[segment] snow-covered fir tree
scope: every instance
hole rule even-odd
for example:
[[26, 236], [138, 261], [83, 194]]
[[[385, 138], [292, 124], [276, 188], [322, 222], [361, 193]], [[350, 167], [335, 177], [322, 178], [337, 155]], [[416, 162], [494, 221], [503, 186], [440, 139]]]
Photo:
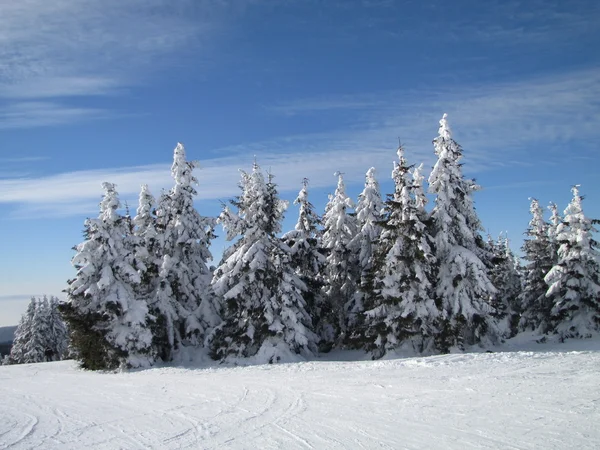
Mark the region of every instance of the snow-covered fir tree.
[[442, 312], [442, 327], [438, 341], [439, 350], [447, 351], [454, 346], [463, 347], [467, 345], [492, 343], [497, 341], [500, 333], [492, 315], [494, 311], [488, 301], [496, 292], [487, 274], [488, 268], [484, 261], [489, 259], [485, 244], [480, 234], [482, 227], [473, 205], [472, 194], [478, 187], [473, 180], [466, 179], [462, 172], [462, 149], [452, 137], [446, 113], [440, 121], [439, 135], [433, 142], [438, 159], [429, 177], [429, 191], [436, 196], [435, 205], [431, 214], [435, 244], [435, 254], [437, 261], [435, 288], [436, 301]]
[[491, 237], [488, 243], [493, 256], [492, 261], [492, 267], [490, 271], [490, 279], [498, 291], [491, 297], [491, 302], [496, 310], [495, 314], [502, 326], [500, 328], [505, 331], [505, 337], [511, 337], [518, 333], [518, 327], [521, 311], [521, 303], [519, 297], [522, 292], [522, 281], [517, 260], [509, 245], [508, 237], [501, 234], [495, 242]]
[[532, 331], [543, 334], [548, 332], [550, 328], [549, 320], [553, 302], [551, 298], [546, 297], [548, 286], [545, 281], [545, 277], [552, 267], [555, 259], [555, 252], [549, 237], [549, 226], [543, 216], [543, 210], [537, 199], [531, 198], [530, 210], [532, 217], [525, 233], [527, 237], [522, 246], [523, 257], [526, 262], [523, 270], [524, 274], [522, 294], [518, 297], [522, 312], [519, 323], [519, 328], [523, 331]]
[[43, 296], [42, 299], [32, 298], [15, 332], [14, 344], [7, 362], [12, 364], [31, 363], [62, 360], [65, 355], [68, 341], [66, 325], [58, 312], [58, 298]]
[[355, 209], [355, 215], [357, 231], [350, 243], [352, 254], [356, 256], [358, 278], [357, 279], [357, 290], [348, 311], [348, 326], [353, 327], [356, 323], [356, 316], [364, 311], [363, 304], [365, 288], [370, 284], [369, 276], [373, 263], [374, 252], [382, 231], [381, 224], [384, 206], [381, 196], [379, 184], [375, 176], [375, 168], [371, 167], [367, 172], [365, 178], [365, 186], [358, 198]]
[[558, 228], [563, 221], [558, 209], [558, 206], [552, 201], [548, 207], [551, 213], [547, 231], [548, 235], [549, 250], [552, 262], [553, 265], [558, 263], [559, 256], [558, 255], [558, 251], [560, 244], [558, 241]]
[[133, 233], [135, 237], [134, 243], [136, 246], [136, 257], [138, 262], [138, 266], [143, 278], [142, 284], [144, 288], [153, 291], [155, 287], [151, 281], [157, 276], [160, 263], [162, 248], [161, 236], [157, 230], [157, 221], [155, 207], [155, 199], [150, 192], [147, 184], [143, 184], [141, 188], [136, 216], [133, 220], [134, 229]]
[[155, 318], [149, 324], [153, 338], [153, 348], [159, 358], [169, 361], [172, 349], [168, 342], [166, 320], [165, 316], [159, 307], [157, 300], [160, 280], [159, 276], [163, 255], [163, 244], [162, 235], [158, 230], [158, 226], [156, 214], [156, 201], [149, 189], [147, 184], [141, 186], [136, 214], [132, 222], [133, 226], [133, 235], [132, 240], [140, 282], [136, 288], [137, 297], [145, 300], [149, 306], [149, 312]]
[[[159, 356], [164, 360], [171, 360], [182, 346], [195, 346], [202, 345], [209, 330], [220, 322], [214, 303], [214, 298], [210, 284], [212, 275], [206, 263], [213, 258], [208, 247], [214, 236], [215, 219], [199, 215], [192, 202], [197, 193], [194, 187], [199, 182], [192, 172], [199, 166], [198, 161], [187, 161], [184, 146], [179, 142], [174, 151], [174, 159], [171, 170], [175, 185], [171, 190], [161, 196], [156, 213], [160, 247], [158, 251], [161, 258], [158, 270], [158, 286], [154, 298], [150, 303], [151, 311], [157, 316], [159, 326], [155, 328], [155, 342]], [[146, 233], [154, 233], [148, 229]]]
[[431, 237], [428, 228], [429, 217], [424, 208], [427, 201], [422, 186], [422, 165], [416, 168], [412, 173], [404, 155], [404, 149], [400, 146], [397, 153], [399, 160], [395, 162], [392, 177], [394, 184], [394, 193], [390, 195], [385, 203], [383, 229], [371, 271], [371, 291], [366, 293], [364, 320], [362, 332], [364, 347], [375, 358], [381, 357], [388, 351], [404, 345], [418, 352], [432, 351], [437, 330], [436, 322], [439, 314], [432, 295], [432, 265], [434, 261]]
[[238, 358], [251, 358], [256, 362], [273, 362], [294, 360], [300, 356], [311, 356], [317, 350], [317, 336], [312, 330], [311, 320], [304, 297], [307, 288], [291, 265], [291, 249], [277, 235], [281, 230], [281, 222], [288, 203], [279, 199], [271, 175], [267, 184], [260, 168], [255, 162], [251, 173], [242, 172], [240, 186], [242, 194], [231, 202], [236, 212], [226, 207], [218, 219], [226, 231], [228, 240], [239, 239], [224, 254], [224, 259], [215, 271], [212, 283], [214, 291], [220, 300], [223, 323], [216, 328], [212, 336], [212, 358], [234, 361]]
[[322, 323], [321, 318], [326, 312], [322, 294], [323, 280], [323, 275], [326, 259], [321, 250], [320, 218], [315, 211], [314, 207], [308, 198], [308, 181], [305, 177], [303, 181], [303, 186], [294, 202], [299, 208], [298, 220], [293, 230], [284, 234], [282, 239], [290, 247], [290, 264], [307, 288], [304, 295], [307, 305], [307, 310], [311, 318], [315, 332], [320, 336]]
[[598, 244], [592, 234], [597, 231], [593, 226], [600, 221], [591, 219], [585, 216], [582, 207], [582, 197], [579, 193], [579, 185], [572, 187], [573, 198], [564, 212], [564, 218], [556, 231], [556, 239], [560, 246], [558, 250], [558, 262], [554, 265], [545, 278], [549, 288], [546, 296], [555, 299], [551, 311], [552, 331], [560, 336], [561, 340], [573, 337], [589, 337], [600, 331], [600, 255], [598, 251]]
[[102, 183], [105, 193], [100, 205], [99, 218], [86, 220], [86, 240], [76, 247], [77, 254], [71, 260], [77, 271], [76, 277], [70, 281], [67, 290], [67, 301], [59, 306], [70, 328], [72, 344], [83, 367], [90, 369], [113, 369], [119, 367], [142, 367], [151, 364], [154, 359], [151, 345], [152, 336], [148, 327], [151, 319], [146, 302], [136, 297], [136, 287], [141, 281], [136, 267], [129, 227], [126, 220], [117, 212], [121, 205], [114, 183]]
[[13, 364], [34, 363], [44, 361], [44, 349], [39, 338], [35, 336], [34, 329], [35, 316], [38, 302], [36, 298], [32, 297], [28, 305], [26, 312], [23, 314], [14, 334], [13, 344], [9, 358], [9, 362]]
[[344, 181], [342, 173], [335, 173], [338, 177], [338, 183], [334, 194], [330, 195], [323, 219], [323, 233], [322, 246], [326, 252], [325, 283], [323, 291], [329, 312], [323, 319], [327, 324], [323, 328], [322, 342], [325, 350], [328, 342], [330, 346], [343, 344], [346, 339], [349, 311], [354, 307], [354, 297], [357, 290], [358, 266], [356, 254], [352, 249], [351, 242], [357, 231], [356, 218], [349, 214], [348, 209], [354, 207], [354, 203], [346, 193]]
[[68, 358], [69, 335], [68, 328], [59, 311], [59, 306], [60, 302], [58, 298], [50, 295], [48, 302], [49, 311], [48, 316], [49, 323], [47, 337], [47, 357], [52, 360], [60, 360]]

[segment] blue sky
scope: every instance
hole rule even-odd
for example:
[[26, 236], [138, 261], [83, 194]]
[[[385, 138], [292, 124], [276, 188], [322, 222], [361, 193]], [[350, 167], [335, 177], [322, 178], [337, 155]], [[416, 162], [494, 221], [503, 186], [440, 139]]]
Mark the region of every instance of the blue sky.
[[[587, 215], [600, 218], [597, 159], [600, 134], [600, 4], [596, 1], [494, 0], [486, 1], [296, 0], [94, 0], [27, 0], [0, 3], [0, 326], [16, 324], [31, 295], [60, 294], [73, 274], [71, 247], [81, 241], [84, 217], [96, 215], [103, 180], [116, 182], [122, 197], [135, 207], [139, 184], [148, 182], [155, 195], [171, 185], [169, 169], [175, 143], [184, 142], [190, 158], [201, 160], [198, 209], [205, 215], [218, 215], [220, 202], [237, 194], [238, 167], [249, 168], [254, 157], [275, 174], [284, 198], [293, 200], [303, 177], [310, 178], [312, 202], [321, 210], [336, 182], [333, 172], [344, 171], [350, 195], [358, 195], [368, 167], [375, 166], [384, 192], [391, 192], [389, 177], [398, 137], [402, 138], [409, 161], [431, 167], [434, 161], [431, 140], [436, 136], [439, 118], [447, 111], [456, 138], [464, 149], [464, 170], [485, 188], [476, 195], [476, 206], [486, 230], [494, 235], [507, 230], [516, 250], [529, 220], [529, 196], [537, 197], [543, 205], [555, 200], [562, 211], [570, 199], [570, 185], [580, 183]], [[297, 212], [293, 205], [287, 214], [286, 230], [293, 226]], [[212, 251], [219, 255], [225, 242], [217, 240]]]

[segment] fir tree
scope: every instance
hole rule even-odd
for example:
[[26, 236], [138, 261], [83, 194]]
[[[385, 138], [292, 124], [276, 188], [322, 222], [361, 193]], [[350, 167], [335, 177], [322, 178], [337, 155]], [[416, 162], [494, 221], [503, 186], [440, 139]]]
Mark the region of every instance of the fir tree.
[[57, 297], [51, 296], [48, 301], [49, 309], [49, 326], [47, 350], [50, 350], [49, 358], [53, 360], [60, 360], [68, 358], [69, 335], [68, 328], [59, 311], [60, 300]]
[[551, 216], [548, 225], [547, 234], [548, 232], [548, 241], [550, 256], [552, 261], [552, 265], [557, 264], [559, 259], [558, 252], [560, 245], [558, 241], [558, 228], [563, 221], [558, 211], [558, 206], [552, 201], [548, 207], [551, 212]]
[[145, 183], [141, 188], [135, 217], [133, 221], [133, 242], [140, 282], [136, 290], [138, 297], [146, 300], [149, 306], [149, 312], [155, 319], [149, 323], [153, 338], [153, 347], [158, 357], [166, 361], [170, 359], [172, 349], [169, 343], [167, 332], [166, 318], [156, 301], [160, 282], [159, 274], [162, 262], [164, 244], [162, 239], [163, 235], [159, 233], [156, 212], [156, 202], [149, 189]]
[[369, 286], [369, 276], [373, 263], [374, 252], [382, 231], [381, 224], [384, 206], [381, 196], [380, 188], [375, 176], [375, 168], [371, 167], [367, 172], [365, 178], [365, 186], [358, 198], [355, 210], [357, 232], [349, 244], [353, 255], [357, 258], [357, 290], [348, 311], [349, 315], [348, 322], [349, 327], [356, 325], [356, 316], [364, 311], [364, 292]]
[[307, 288], [304, 296], [314, 329], [317, 333], [321, 335], [322, 318], [327, 312], [321, 291], [323, 286], [323, 275], [326, 259], [320, 249], [321, 241], [321, 234], [319, 229], [320, 219], [316, 213], [312, 204], [308, 199], [308, 181], [305, 177], [303, 181], [303, 186], [294, 202], [299, 206], [298, 220], [293, 230], [286, 233], [282, 238], [290, 249], [290, 264]]
[[137, 367], [150, 365], [154, 358], [151, 349], [151, 334], [148, 328], [150, 318], [146, 302], [135, 297], [135, 291], [140, 279], [135, 264], [135, 257], [127, 223], [117, 211], [121, 205], [114, 184], [102, 183], [105, 193], [100, 206], [99, 218], [86, 220], [86, 232], [87, 240], [76, 247], [77, 252], [72, 261], [77, 270], [77, 277], [70, 281], [67, 290], [67, 301], [59, 306], [70, 328], [72, 343], [84, 369], [113, 369], [119, 367]]
[[68, 340], [66, 327], [57, 310], [58, 300], [54, 297], [48, 298], [44, 295], [41, 299], [32, 298], [15, 332], [15, 340], [7, 362], [11, 364], [34, 363], [61, 360], [65, 354]]
[[306, 302], [303, 296], [307, 289], [291, 265], [291, 249], [275, 235], [281, 231], [281, 222], [288, 202], [279, 200], [271, 175], [267, 184], [259, 166], [255, 163], [251, 173], [242, 172], [241, 183], [242, 194], [231, 202], [238, 212], [225, 208], [218, 220], [226, 228], [228, 241], [239, 238], [230, 249], [225, 251], [223, 261], [215, 271], [212, 283], [215, 292], [220, 299], [223, 323], [216, 328], [212, 337], [211, 353], [214, 359], [233, 360], [251, 357], [257, 362], [276, 362], [296, 359], [297, 355], [310, 356], [316, 351], [317, 337], [311, 329], [312, 325]]
[[345, 191], [343, 174], [337, 172], [338, 184], [334, 195], [330, 195], [323, 219], [324, 228], [322, 245], [326, 252], [325, 282], [324, 293], [330, 314], [322, 319], [328, 324], [323, 327], [322, 341], [334, 345], [341, 345], [347, 338], [346, 334], [349, 311], [353, 306], [354, 296], [357, 289], [358, 265], [350, 244], [356, 233], [357, 227], [355, 218], [348, 213], [348, 208], [353, 208], [354, 204]]
[[433, 300], [431, 280], [433, 259], [432, 240], [428, 230], [429, 217], [425, 211], [426, 198], [422, 188], [421, 165], [411, 173], [405, 157], [403, 148], [400, 146], [397, 153], [400, 161], [394, 163], [392, 178], [394, 182], [394, 193], [390, 195], [385, 203], [383, 229], [376, 253], [375, 261], [371, 271], [372, 282], [370, 292], [367, 296], [363, 337], [365, 341], [365, 349], [375, 358], [381, 357], [388, 351], [406, 344], [418, 352], [433, 350], [433, 339], [436, 333], [437, 308]]
[[579, 185], [572, 187], [573, 199], [565, 210], [563, 222], [556, 229], [556, 239], [560, 246], [558, 250], [558, 263], [554, 265], [545, 278], [549, 288], [546, 296], [555, 298], [551, 313], [552, 331], [560, 336], [561, 340], [573, 337], [589, 337], [596, 333], [600, 330], [600, 270], [598, 244], [592, 234], [598, 231], [593, 227], [600, 221], [587, 218], [584, 214], [582, 207], [583, 198], [579, 193]]
[[501, 234], [495, 243], [490, 237], [489, 244], [493, 257], [493, 266], [490, 272], [490, 279], [497, 290], [493, 296], [491, 302], [496, 310], [496, 317], [500, 320], [501, 328], [505, 337], [513, 337], [518, 331], [518, 326], [521, 310], [521, 304], [519, 298], [522, 291], [522, 282], [517, 260], [510, 248], [508, 238]]
[[484, 261], [489, 259], [484, 242], [480, 234], [482, 227], [473, 205], [472, 194], [478, 187], [473, 180], [465, 179], [462, 173], [462, 149], [452, 137], [445, 113], [440, 122], [439, 135], [433, 142], [438, 160], [429, 177], [430, 192], [436, 195], [435, 205], [431, 214], [437, 263], [436, 285], [435, 294], [442, 313], [442, 328], [438, 341], [438, 348], [443, 351], [448, 351], [450, 347], [489, 343], [497, 341], [499, 332], [490, 315], [494, 312], [488, 300], [496, 291], [487, 275], [488, 269]]
[[550, 328], [549, 320], [553, 301], [545, 296], [548, 288], [544, 279], [554, 264], [554, 250], [549, 238], [549, 226], [543, 218], [543, 211], [537, 199], [531, 199], [530, 211], [533, 216], [525, 233], [527, 237], [522, 245], [523, 257], [527, 262], [524, 268], [523, 290], [519, 297], [519, 301], [522, 311], [519, 323], [519, 328], [524, 331], [534, 331], [540, 333], [547, 333]]
[[198, 182], [192, 171], [199, 166], [197, 161], [187, 161], [184, 146], [179, 142], [174, 151], [174, 158], [171, 173], [176, 185], [161, 197], [157, 211], [157, 230], [160, 236], [160, 265], [158, 269], [158, 286], [154, 300], [150, 304], [151, 309], [158, 317], [159, 329], [155, 329], [155, 343], [158, 335], [158, 352], [163, 360], [171, 360], [182, 345], [196, 346], [202, 345], [209, 330], [220, 322], [214, 306], [214, 298], [210, 285], [211, 274], [206, 262], [212, 258], [209, 248], [210, 242], [214, 237], [215, 219], [201, 216], [194, 207], [193, 200], [197, 193], [194, 187]]
[[38, 302], [36, 298], [32, 297], [28, 305], [26, 312], [23, 314], [14, 334], [14, 339], [9, 358], [9, 363], [13, 364], [34, 363], [43, 361], [44, 354], [44, 350], [34, 339], [34, 324], [36, 311]]

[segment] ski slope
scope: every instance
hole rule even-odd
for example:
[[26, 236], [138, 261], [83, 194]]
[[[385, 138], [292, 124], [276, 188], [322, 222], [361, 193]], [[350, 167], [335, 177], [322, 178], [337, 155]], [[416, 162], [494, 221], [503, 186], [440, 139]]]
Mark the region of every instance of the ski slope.
[[96, 373], [81, 371], [72, 361], [0, 367], [0, 448], [29, 449], [149, 449], [201, 448], [206, 449], [337, 449], [346, 448], [409, 449], [600, 449], [600, 346], [598, 341], [575, 341], [559, 346], [539, 345], [530, 347], [536, 350], [459, 354], [378, 361], [318, 361], [289, 364], [242, 367], [165, 367], [129, 373]]

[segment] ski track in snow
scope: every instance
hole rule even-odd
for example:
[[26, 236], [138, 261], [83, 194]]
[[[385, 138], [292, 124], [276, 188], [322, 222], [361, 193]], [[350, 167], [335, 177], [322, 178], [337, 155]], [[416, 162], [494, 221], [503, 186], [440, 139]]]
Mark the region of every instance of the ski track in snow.
[[261, 366], [198, 369], [170, 367], [126, 373], [93, 373], [79, 370], [72, 361], [0, 367], [0, 449], [116, 449], [222, 449], [334, 449], [338, 448], [419, 449], [569, 449], [600, 449], [600, 344], [598, 340], [595, 348], [582, 351], [476, 353], [377, 361], [341, 362], [327, 361]]

